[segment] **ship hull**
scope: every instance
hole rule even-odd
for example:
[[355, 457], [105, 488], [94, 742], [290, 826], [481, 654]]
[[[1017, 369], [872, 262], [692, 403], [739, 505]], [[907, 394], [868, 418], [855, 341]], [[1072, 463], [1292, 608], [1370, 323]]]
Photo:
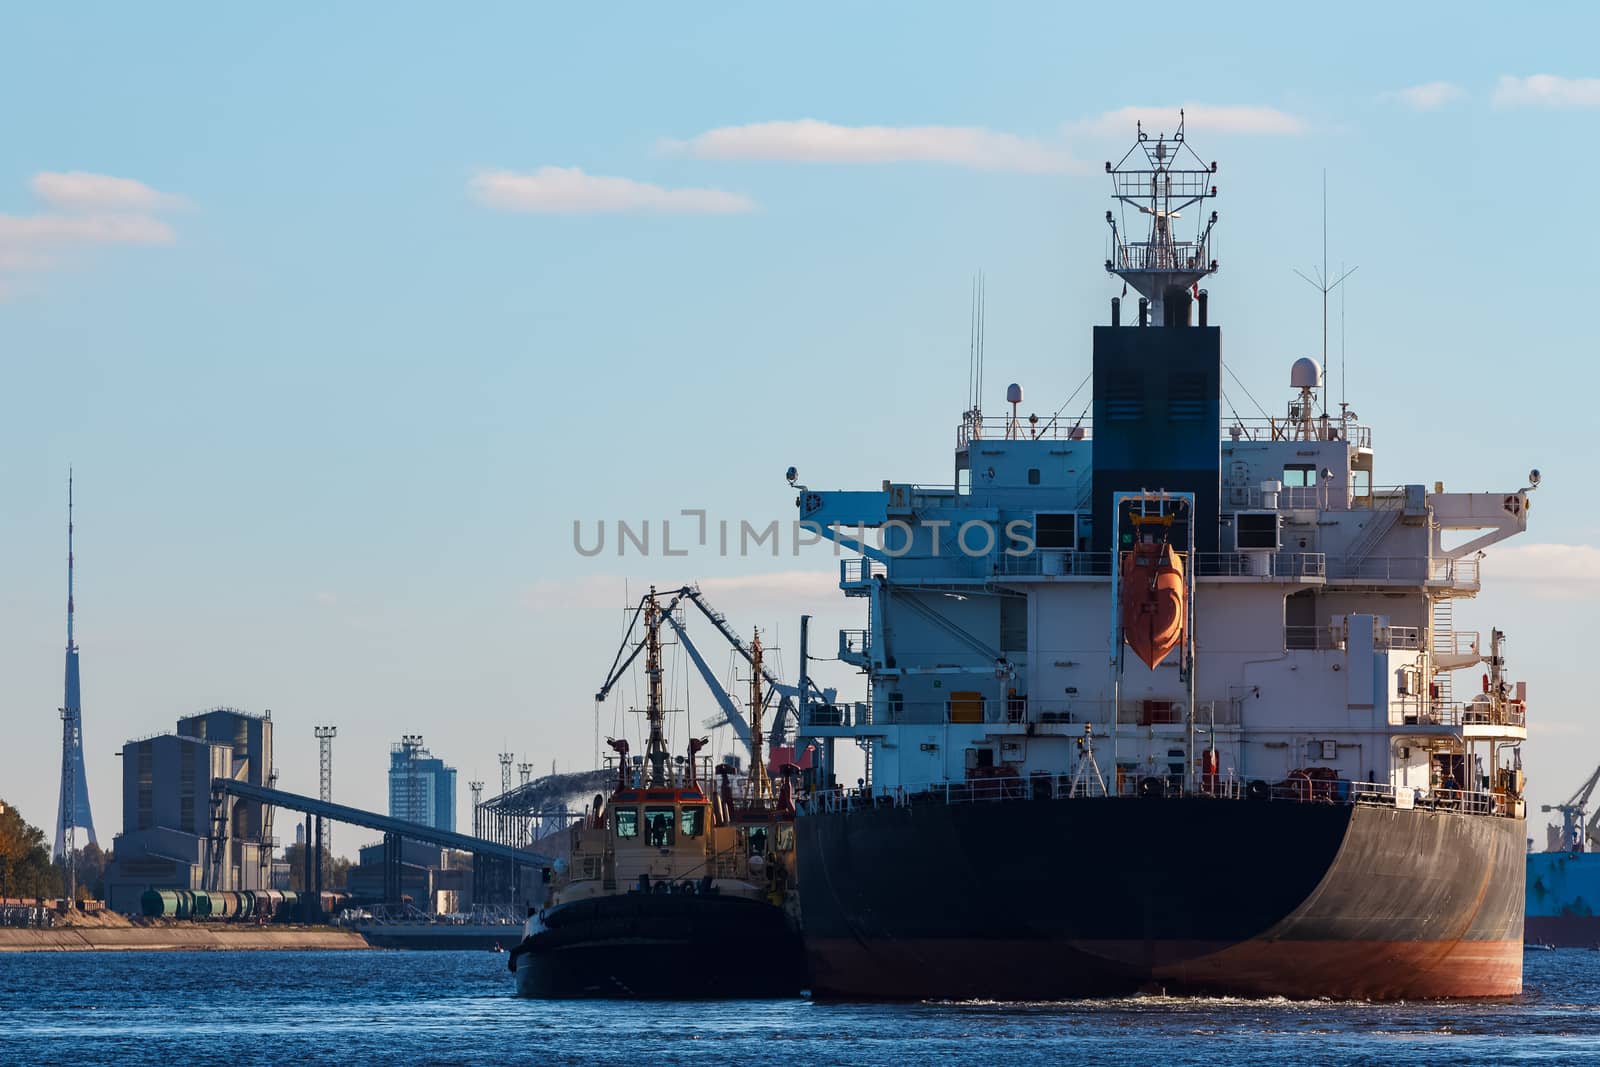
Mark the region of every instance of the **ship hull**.
[[1522, 822], [1433, 811], [1278, 801], [1101, 798], [952, 804], [938, 802], [805, 815], [797, 823], [800, 897], [813, 993], [821, 997], [1054, 999], [1122, 995], [1155, 988], [1174, 993], [1379, 999], [1506, 996], [1521, 991], [1523, 913]]
[[507, 964], [515, 975], [518, 995], [539, 998], [627, 998], [650, 999], [762, 998], [796, 996], [804, 989], [804, 960], [799, 936], [784, 910], [764, 901], [721, 895], [627, 893], [578, 901], [546, 910], [541, 927], [516, 946]]

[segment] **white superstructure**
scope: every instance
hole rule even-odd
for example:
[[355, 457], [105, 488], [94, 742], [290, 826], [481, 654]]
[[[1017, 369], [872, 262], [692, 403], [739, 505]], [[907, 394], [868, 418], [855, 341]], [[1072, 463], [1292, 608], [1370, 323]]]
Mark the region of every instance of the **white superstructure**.
[[885, 481], [878, 490], [827, 492], [797, 484], [799, 517], [860, 555], [840, 562], [840, 589], [865, 603], [864, 626], [840, 634], [839, 656], [865, 674], [866, 700], [804, 709], [801, 734], [860, 745], [867, 757], [865, 784], [876, 794], [1071, 776], [1093, 758], [1108, 789], [1226, 792], [1337, 780], [1339, 790], [1374, 793], [1402, 806], [1431, 801], [1508, 815], [1521, 815], [1520, 743], [1526, 736], [1526, 694], [1503, 671], [1502, 635], [1456, 629], [1456, 602], [1479, 592], [1481, 549], [1525, 530], [1536, 471], [1525, 486], [1451, 493], [1436, 483], [1402, 481], [1378, 467], [1371, 430], [1350, 414], [1317, 409], [1321, 370], [1310, 358], [1293, 362], [1283, 418], [1220, 419], [1214, 389], [1182, 369], [1188, 353], [1148, 371], [1161, 382], [1118, 381], [1100, 358], [1138, 329], [1214, 336], [1198, 281], [1217, 268], [1208, 255], [1213, 212], [1194, 242], [1175, 242], [1173, 197], [1190, 188], [1199, 203], [1215, 195], [1215, 164], [1185, 173], [1171, 169], [1182, 138], [1153, 142], [1140, 132], [1147, 171], [1114, 170], [1116, 200], [1150, 188], [1150, 241], [1131, 246], [1114, 232], [1117, 261], [1106, 265], [1143, 293], [1136, 323], [1096, 329], [1095, 418], [1117, 420], [1116, 463], [1102, 457], [1099, 479], [1111, 490], [1159, 495], [1173, 483], [1130, 482], [1143, 435], [1194, 434], [1196, 419], [1213, 420], [1218, 451], [1189, 446], [1202, 483], [1187, 571], [1192, 579], [1192, 673], [1176, 652], [1150, 670], [1114, 639], [1113, 545], [1096, 472], [1097, 423], [1017, 415], [1023, 390], [1012, 386], [1010, 416], [986, 420], [974, 405], [956, 430], [952, 484], [937, 487]]

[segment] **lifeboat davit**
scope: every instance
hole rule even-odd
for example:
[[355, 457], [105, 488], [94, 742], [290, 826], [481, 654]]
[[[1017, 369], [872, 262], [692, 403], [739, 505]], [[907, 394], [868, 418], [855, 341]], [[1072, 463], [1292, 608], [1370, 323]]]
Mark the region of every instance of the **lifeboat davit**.
[[1120, 582], [1121, 610], [1125, 640], [1143, 662], [1153, 669], [1181, 643], [1186, 613], [1184, 563], [1169, 544], [1149, 542], [1136, 544], [1133, 549], [1122, 554]]

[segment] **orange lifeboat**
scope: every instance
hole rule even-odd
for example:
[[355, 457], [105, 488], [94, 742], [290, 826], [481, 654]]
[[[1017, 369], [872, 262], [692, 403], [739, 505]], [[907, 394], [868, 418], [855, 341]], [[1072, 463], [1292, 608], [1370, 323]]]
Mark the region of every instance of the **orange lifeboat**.
[[1183, 561], [1167, 543], [1138, 543], [1129, 551], [1122, 553], [1120, 582], [1121, 612], [1125, 640], [1143, 662], [1153, 670], [1181, 641], [1186, 613], [1186, 593]]

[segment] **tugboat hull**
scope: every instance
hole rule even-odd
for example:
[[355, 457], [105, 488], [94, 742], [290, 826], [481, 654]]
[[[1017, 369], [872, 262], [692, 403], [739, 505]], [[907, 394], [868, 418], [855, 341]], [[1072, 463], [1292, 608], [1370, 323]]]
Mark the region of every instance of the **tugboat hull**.
[[512, 952], [508, 965], [515, 975], [519, 995], [538, 998], [629, 998], [652, 999], [756, 998], [796, 996], [805, 988], [804, 961], [799, 937], [784, 910], [764, 901], [724, 895], [626, 893], [577, 901], [546, 911], [539, 929], [527, 936]]
[[959, 804], [931, 803], [807, 815], [797, 821], [802, 911], [813, 992], [821, 997], [1054, 999], [1123, 995], [1154, 988], [1176, 993], [1379, 999], [1505, 996], [1522, 990], [1523, 881], [1522, 820], [1356, 805], [1190, 798], [1025, 800]]

